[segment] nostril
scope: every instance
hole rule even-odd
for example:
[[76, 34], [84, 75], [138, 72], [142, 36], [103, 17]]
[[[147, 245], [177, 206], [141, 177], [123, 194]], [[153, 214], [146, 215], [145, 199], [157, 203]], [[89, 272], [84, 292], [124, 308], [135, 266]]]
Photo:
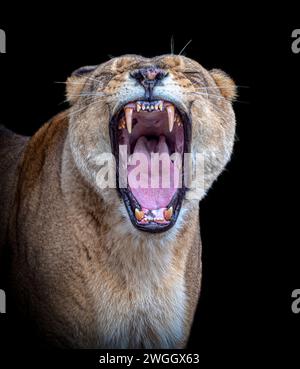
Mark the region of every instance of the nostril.
[[141, 83], [146, 82], [156, 81], [161, 80], [166, 77], [168, 73], [162, 69], [158, 68], [148, 67], [150, 68], [145, 68], [136, 70], [130, 73], [132, 74], [129, 75]]
[[136, 70], [132, 72], [131, 71], [130, 76], [140, 82], [144, 80], [144, 76], [141, 70]]
[[144, 74], [146, 78], [146, 79], [151, 80], [160, 80], [165, 77], [166, 73], [165, 71], [159, 68], [149, 68], [145, 70]]
[[152, 68], [150, 68], [146, 70], [144, 74], [145, 74], [146, 79], [151, 80], [155, 80], [158, 74], [160, 73], [158, 69]]
[[161, 70], [157, 75], [156, 78], [157, 80], [161, 80], [168, 76], [168, 73], [165, 71]]

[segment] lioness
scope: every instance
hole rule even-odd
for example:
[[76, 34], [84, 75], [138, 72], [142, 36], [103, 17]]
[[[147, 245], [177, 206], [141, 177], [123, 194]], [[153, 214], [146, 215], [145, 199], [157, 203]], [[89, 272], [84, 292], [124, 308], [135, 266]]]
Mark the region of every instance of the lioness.
[[[36, 322], [41, 337], [54, 346], [76, 348], [184, 348], [187, 341], [200, 290], [201, 270], [201, 249], [199, 219], [199, 198], [187, 199], [189, 191], [186, 185], [169, 187], [141, 188], [129, 185], [120, 186], [120, 147], [125, 145], [128, 155], [141, 153], [148, 159], [152, 153], [165, 153], [174, 178], [174, 162], [170, 155], [175, 153], [181, 157], [190, 152], [194, 160], [197, 152], [204, 158], [203, 196], [223, 169], [231, 155], [235, 130], [235, 118], [232, 105], [236, 92], [236, 84], [221, 70], [208, 71], [196, 62], [184, 56], [165, 55], [149, 59], [135, 55], [124, 55], [110, 60], [100, 65], [80, 68], [73, 73], [66, 83], [66, 95], [71, 107], [47, 123], [31, 138], [23, 137], [1, 128], [1, 251], [8, 250], [10, 255], [9, 278], [16, 304], [21, 311]], [[98, 160], [102, 153], [112, 153], [116, 159], [115, 173], [116, 188], [99, 186], [99, 174], [105, 165]], [[162, 170], [156, 171], [156, 179], [161, 180]], [[134, 170], [128, 165], [128, 175]]]

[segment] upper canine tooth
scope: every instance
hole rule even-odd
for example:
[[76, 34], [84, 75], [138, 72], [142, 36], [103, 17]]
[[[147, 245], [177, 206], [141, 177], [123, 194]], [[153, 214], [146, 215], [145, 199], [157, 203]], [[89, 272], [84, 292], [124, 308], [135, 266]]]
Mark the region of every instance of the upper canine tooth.
[[174, 118], [175, 110], [173, 105], [168, 105], [166, 109], [167, 109], [169, 125], [169, 131], [172, 132], [174, 124]]
[[136, 208], [135, 209], [135, 216], [138, 221], [141, 221], [144, 217], [144, 212], [139, 210]]
[[128, 132], [131, 134], [132, 128], [132, 120], [133, 108], [131, 108], [127, 107], [126, 109], [125, 107], [125, 116], [127, 128]]
[[172, 217], [173, 213], [173, 208], [171, 205], [171, 207], [163, 212], [165, 220], [169, 221]]
[[139, 112], [141, 109], [141, 105], [142, 104], [138, 103], [137, 102], [136, 107], [137, 112]]

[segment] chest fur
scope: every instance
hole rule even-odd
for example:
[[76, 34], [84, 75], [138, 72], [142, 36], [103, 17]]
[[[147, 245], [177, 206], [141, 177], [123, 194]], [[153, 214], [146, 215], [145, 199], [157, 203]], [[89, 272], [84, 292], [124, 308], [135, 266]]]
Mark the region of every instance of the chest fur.
[[176, 348], [183, 338], [186, 297], [184, 289], [184, 283], [183, 279], [179, 278], [174, 285], [167, 287], [145, 287], [144, 291], [136, 291], [128, 289], [121, 291], [109, 294], [103, 290], [97, 309], [96, 319], [97, 331], [97, 340], [100, 347], [109, 348], [117, 347], [120, 348]]

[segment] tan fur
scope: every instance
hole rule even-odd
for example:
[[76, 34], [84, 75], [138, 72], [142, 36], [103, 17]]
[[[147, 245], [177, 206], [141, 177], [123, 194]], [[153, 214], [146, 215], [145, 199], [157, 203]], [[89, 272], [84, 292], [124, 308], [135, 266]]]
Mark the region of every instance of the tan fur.
[[231, 101], [235, 99], [237, 95], [236, 86], [233, 80], [224, 72], [218, 69], [214, 69], [210, 71], [210, 73], [214, 79], [215, 82], [220, 89], [221, 92], [224, 97], [230, 101]]
[[[169, 72], [164, 85], [156, 89], [167, 100], [169, 96], [190, 114], [192, 121], [192, 153], [201, 152], [205, 159], [205, 173], [204, 184], [206, 192], [229, 160], [233, 144], [235, 121], [230, 101], [234, 96], [234, 88], [230, 79], [223, 74], [208, 72], [196, 62], [188, 58], [170, 55], [149, 59], [133, 55], [129, 55], [108, 61], [87, 74], [71, 76], [67, 85], [67, 97], [72, 105], [68, 111], [60, 114], [45, 125], [28, 141], [11, 134], [3, 138], [1, 148], [1, 190], [6, 192], [2, 197], [1, 216], [4, 220], [1, 232], [5, 237], [1, 242], [8, 244], [13, 255], [10, 278], [14, 287], [15, 300], [22, 309], [27, 305], [34, 320], [38, 323], [42, 335], [58, 346], [80, 348], [183, 348], [187, 341], [199, 295], [201, 275], [201, 248], [199, 222], [199, 205], [197, 200], [184, 200], [181, 213], [175, 226], [167, 232], [155, 234], [138, 231], [130, 222], [123, 203], [115, 189], [99, 190], [96, 179], [99, 168], [96, 158], [100, 153], [111, 151], [108, 124], [111, 117], [121, 105], [140, 96], [143, 91], [134, 85], [129, 76], [130, 70], [155, 64]], [[83, 96], [92, 91], [103, 95], [90, 97]], [[10, 159], [6, 155], [8, 150], [12, 151]], [[184, 73], [192, 70], [196, 73]]]

